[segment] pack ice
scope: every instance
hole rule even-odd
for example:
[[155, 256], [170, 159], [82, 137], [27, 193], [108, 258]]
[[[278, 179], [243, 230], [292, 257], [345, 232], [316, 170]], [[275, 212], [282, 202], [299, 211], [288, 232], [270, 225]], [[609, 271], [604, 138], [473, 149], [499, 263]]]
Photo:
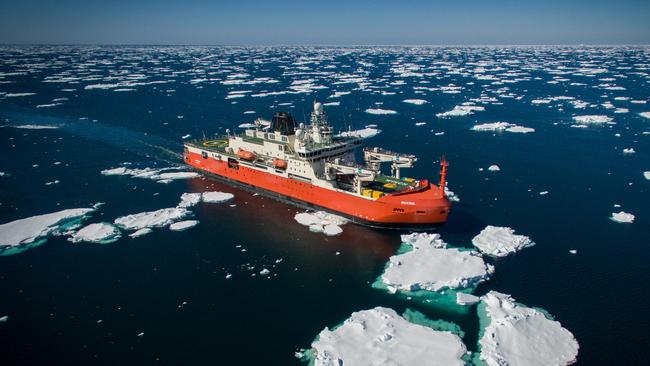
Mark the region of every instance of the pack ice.
[[484, 254], [496, 257], [504, 257], [519, 251], [534, 244], [529, 237], [521, 235], [515, 235], [513, 229], [508, 227], [497, 227], [489, 225], [473, 238], [472, 243], [476, 247]]
[[466, 352], [466, 348], [459, 337], [451, 332], [437, 331], [425, 326], [411, 323], [389, 308], [377, 307], [373, 309], [355, 312], [339, 326], [331, 330], [326, 328], [321, 332], [312, 344], [312, 348], [315, 353], [314, 366], [338, 366], [343, 365], [350, 366], [365, 365], [382, 366], [396, 365], [411, 366], [438, 365], [443, 366], [464, 365], [465, 363], [461, 358]]
[[516, 303], [512, 296], [494, 291], [481, 297], [481, 303], [478, 310], [480, 319], [490, 323], [483, 330], [483, 336], [479, 341], [480, 349], [480, 359], [490, 366], [500, 366], [504, 365], [515, 366], [567, 365], [575, 362], [578, 354], [579, 346], [573, 335], [558, 322], [548, 318], [542, 311]]

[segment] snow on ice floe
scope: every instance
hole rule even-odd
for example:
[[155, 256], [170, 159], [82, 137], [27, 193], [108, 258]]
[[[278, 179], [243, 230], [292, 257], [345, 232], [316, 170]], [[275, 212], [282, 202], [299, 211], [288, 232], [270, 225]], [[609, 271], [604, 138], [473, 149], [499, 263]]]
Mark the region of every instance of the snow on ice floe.
[[582, 115], [578, 116], [571, 117], [577, 123], [585, 125], [594, 124], [613, 124], [613, 118], [609, 117], [605, 115]]
[[182, 231], [186, 230], [195, 226], [200, 222], [196, 220], [183, 220], [185, 221], [181, 221], [173, 223], [169, 226], [169, 229], [173, 231]]
[[579, 349], [578, 343], [573, 334], [561, 326], [559, 322], [551, 319], [542, 311], [519, 304], [509, 295], [491, 291], [482, 297], [478, 310], [481, 321], [483, 335], [479, 341], [480, 353], [479, 358], [490, 366], [498, 366], [502, 365], [517, 366], [568, 365], [576, 362]]
[[462, 105], [456, 105], [452, 110], [436, 114], [436, 117], [441, 118], [445, 118], [461, 116], [465, 116], [473, 114], [478, 111], [483, 111], [486, 109], [482, 106]]
[[506, 122], [496, 122], [492, 123], [488, 123], [475, 125], [470, 130], [477, 131], [504, 131], [516, 133], [528, 133], [535, 132], [535, 129], [514, 124]]
[[198, 204], [202, 199], [202, 193], [183, 193], [181, 196], [181, 200], [179, 204], [178, 203], [178, 207], [183, 208], [187, 208], [192, 207]]
[[294, 218], [300, 225], [308, 226], [310, 231], [315, 232], [321, 232], [329, 236], [337, 235], [343, 232], [341, 226], [348, 222], [348, 220], [340, 216], [322, 211], [313, 212], [307, 211], [295, 215]]
[[393, 110], [376, 108], [369, 108], [365, 110], [365, 113], [376, 115], [390, 115], [397, 114], [397, 112]]
[[216, 192], [203, 192], [202, 195], [202, 201], [208, 203], [220, 203], [225, 202], [235, 197], [234, 196], [234, 195], [230, 193], [222, 192], [218, 192], [214, 191]]
[[462, 292], [458, 292], [456, 295], [456, 300], [457, 304], [464, 306], [468, 305], [472, 305], [480, 301], [480, 297], [470, 294]]
[[427, 100], [419, 99], [406, 99], [401, 101], [404, 103], [416, 105], [423, 105], [429, 102]]
[[[494, 271], [494, 267], [486, 263], [478, 252], [447, 247], [438, 234], [425, 234], [428, 236], [402, 236], [403, 241], [407, 248], [399, 248], [402, 253], [390, 257], [385, 270], [380, 279], [383, 284], [390, 292], [405, 291], [415, 291], [422, 290], [435, 292], [445, 289], [455, 289], [472, 287], [488, 279]], [[407, 250], [409, 245], [412, 250]]]
[[82, 228], [72, 235], [69, 239], [72, 243], [85, 242], [90, 242], [104, 244], [112, 243], [118, 240], [121, 236], [120, 230], [111, 224], [102, 222], [103, 223], [96, 223], [90, 224]]
[[355, 312], [339, 326], [331, 329], [327, 328], [321, 331], [311, 346], [313, 366], [368, 365], [384, 366], [395, 365], [412, 366], [431, 365], [449, 366], [466, 364], [462, 358], [467, 352], [466, 348], [459, 336], [447, 331], [439, 331], [423, 325], [411, 323], [391, 309], [382, 307], [377, 307], [373, 309]]
[[381, 130], [374, 128], [366, 128], [362, 129], [342, 132], [338, 135], [340, 136], [347, 137], [353, 137], [368, 138], [373, 137], [381, 133]]
[[165, 208], [154, 211], [145, 212], [119, 217], [114, 220], [115, 225], [125, 230], [137, 230], [145, 228], [160, 227], [164, 227], [181, 220], [190, 215], [192, 213], [185, 208], [176, 207], [172, 208]]
[[68, 209], [52, 213], [34, 216], [14, 221], [0, 225], [0, 255], [5, 254], [13, 254], [37, 245], [44, 243], [49, 236], [57, 234], [68, 229], [73, 226], [77, 225], [97, 209], [95, 208], [77, 208], [73, 209]]
[[621, 211], [617, 213], [612, 213], [610, 219], [615, 222], [622, 223], [633, 223], [635, 218], [635, 215], [622, 211]]
[[479, 249], [484, 254], [495, 257], [503, 257], [517, 252], [527, 247], [533, 246], [535, 243], [531, 241], [529, 237], [522, 235], [515, 235], [513, 229], [508, 227], [497, 227], [488, 225], [488, 226], [472, 239], [473, 245]]

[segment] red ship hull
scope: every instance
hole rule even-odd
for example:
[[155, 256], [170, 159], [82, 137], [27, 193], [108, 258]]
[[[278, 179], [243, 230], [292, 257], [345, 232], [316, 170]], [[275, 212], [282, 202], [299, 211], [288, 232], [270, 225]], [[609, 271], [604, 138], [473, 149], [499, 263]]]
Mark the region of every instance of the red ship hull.
[[372, 200], [317, 186], [313, 184], [253, 169], [241, 164], [234, 168], [229, 167], [227, 162], [210, 158], [205, 158], [200, 155], [186, 151], [184, 159], [186, 163], [200, 171], [206, 172], [231, 181], [263, 190], [275, 197], [304, 206], [319, 208], [351, 218], [355, 222], [359, 222], [375, 226], [422, 226], [440, 224], [446, 222], [450, 209], [450, 202], [442, 193], [438, 186], [428, 183], [424, 187], [413, 192], [386, 195], [376, 200]]

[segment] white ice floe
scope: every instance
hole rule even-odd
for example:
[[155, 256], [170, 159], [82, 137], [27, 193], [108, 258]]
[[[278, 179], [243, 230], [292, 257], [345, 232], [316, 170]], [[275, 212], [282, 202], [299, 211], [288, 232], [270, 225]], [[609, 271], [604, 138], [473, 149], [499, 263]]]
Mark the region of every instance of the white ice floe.
[[200, 222], [196, 220], [184, 220], [186, 221], [181, 221], [173, 223], [169, 226], [170, 230], [175, 231], [181, 231], [186, 230], [195, 226]]
[[[409, 252], [391, 256], [384, 272], [381, 277], [381, 282], [387, 287], [390, 292], [403, 291], [415, 291], [419, 290], [438, 291], [445, 289], [454, 289], [471, 287], [488, 279], [494, 270], [493, 266], [484, 262], [483, 258], [478, 252], [453, 248], [440, 247], [434, 240], [433, 245], [417, 245]], [[430, 234], [438, 236], [434, 239], [440, 239], [438, 234]]]
[[401, 234], [401, 242], [407, 244], [416, 249], [424, 247], [431, 246], [435, 248], [446, 248], [447, 244], [442, 240], [439, 234], [431, 233], [412, 233], [408, 234]]
[[611, 220], [620, 223], [633, 223], [635, 218], [635, 215], [622, 211], [621, 211], [617, 213], [612, 213], [611, 217], [610, 218]]
[[650, 171], [645, 171], [643, 174], [645, 179], [650, 180]]
[[428, 103], [428, 101], [421, 99], [406, 99], [402, 101], [404, 103], [416, 105], [423, 105], [427, 103]]
[[83, 242], [90, 242], [104, 244], [112, 243], [118, 240], [121, 236], [119, 229], [112, 225], [111, 224], [102, 222], [103, 223], [96, 223], [90, 224], [82, 228], [72, 235], [72, 236], [69, 240], [74, 243]]
[[129, 235], [129, 237], [134, 238], [135, 238], [146, 235], [152, 232], [153, 230], [149, 228], [144, 228], [137, 230]]
[[613, 118], [603, 115], [581, 115], [579, 116], [574, 116], [573, 119], [575, 122], [586, 125], [589, 124], [613, 124]]
[[187, 209], [178, 207], [166, 208], [153, 211], [145, 212], [119, 217], [114, 220], [114, 224], [123, 229], [128, 230], [137, 230], [145, 228], [158, 227], [162, 227], [167, 226], [186, 217], [191, 214]]
[[3, 95], [6, 97], [17, 97], [32, 96], [37, 94], [35, 93], [29, 92], [25, 92], [23, 93], [7, 93]]
[[479, 124], [472, 127], [471, 130], [476, 131], [505, 131], [515, 133], [528, 133], [535, 132], [535, 129], [514, 124], [506, 122], [496, 122], [492, 123]]
[[444, 118], [460, 116], [464, 116], [472, 114], [478, 111], [483, 111], [486, 109], [482, 106], [460, 105], [456, 105], [452, 110], [436, 114], [436, 117], [440, 118]]
[[531, 241], [529, 237], [522, 235], [515, 235], [513, 229], [508, 227], [497, 227], [488, 225], [488, 226], [472, 239], [473, 245], [483, 253], [490, 256], [499, 257], [504, 257], [510, 254], [515, 253], [527, 247], [533, 246], [535, 243]]
[[393, 110], [376, 108], [369, 108], [365, 110], [365, 113], [376, 115], [388, 115], [397, 114], [397, 112]]
[[31, 129], [35, 130], [40, 129], [58, 129], [59, 127], [60, 126], [52, 125], [47, 125], [29, 124], [25, 124], [23, 125], [19, 125], [11, 126], [11, 127], [19, 129]]
[[373, 137], [381, 133], [381, 130], [374, 128], [365, 128], [363, 129], [351, 131], [346, 131], [339, 134], [339, 136], [348, 137], [353, 137], [368, 138]]
[[490, 366], [499, 366], [503, 365], [514, 366], [568, 365], [575, 362], [578, 354], [579, 346], [574, 336], [558, 322], [547, 317], [542, 311], [519, 304], [509, 295], [491, 291], [480, 299], [486, 310], [478, 315], [489, 321], [479, 342], [480, 348], [480, 359]]
[[308, 226], [310, 231], [315, 232], [320, 232], [330, 236], [337, 235], [343, 232], [341, 226], [348, 222], [348, 220], [340, 216], [321, 211], [317, 211], [315, 212], [304, 212], [296, 214], [294, 218], [297, 222], [303, 225]]
[[636, 151], [632, 148], [624, 148], [623, 151], [624, 154], [634, 154], [635, 152]]
[[480, 299], [479, 297], [474, 295], [461, 292], [456, 293], [456, 300], [457, 304], [464, 306], [467, 305], [472, 305], [478, 302]]
[[461, 358], [467, 352], [466, 348], [459, 337], [451, 332], [443, 331], [437, 331], [425, 326], [411, 323], [389, 308], [377, 307], [373, 309], [355, 312], [339, 326], [332, 330], [325, 328], [311, 345], [314, 352], [314, 366], [366, 365], [385, 366], [394, 365], [411, 366], [432, 365], [449, 366], [466, 364]]
[[460, 202], [460, 198], [459, 197], [456, 193], [448, 188], [448, 184], [446, 184], [444, 188], [445, 195], [450, 201], [455, 202]]
[[220, 203], [225, 202], [233, 198], [234, 196], [233, 194], [224, 192], [218, 192], [214, 191], [216, 192], [203, 192], [202, 195], [202, 201], [208, 203]]
[[183, 168], [181, 167], [170, 167], [157, 169], [149, 168], [144, 168], [140, 169], [136, 168], [119, 167], [115, 168], [107, 169], [101, 171], [101, 174], [107, 176], [119, 175], [130, 176], [136, 178], [156, 180], [160, 183], [168, 183], [174, 180], [194, 178], [199, 176], [199, 174], [195, 172], [168, 172], [171, 170], [178, 170]]
[[58, 232], [70, 224], [77, 223], [86, 217], [96, 209], [94, 208], [76, 208], [74, 209], [68, 209], [52, 213], [34, 216], [27, 218], [17, 220], [0, 225], [0, 248], [5, 247], [16, 247], [22, 245], [28, 245], [37, 243]]
[[178, 207], [183, 208], [187, 208], [192, 207], [199, 203], [200, 202], [202, 198], [202, 194], [200, 193], [183, 193], [181, 196], [181, 200], [179, 204], [178, 203]]
[[490, 171], [494, 171], [493, 172], [499, 171], [501, 170], [499, 166], [497, 165], [492, 165], [488, 167], [489, 172]]
[[650, 112], [643, 112], [639, 113], [640, 116], [645, 118], [650, 119]]

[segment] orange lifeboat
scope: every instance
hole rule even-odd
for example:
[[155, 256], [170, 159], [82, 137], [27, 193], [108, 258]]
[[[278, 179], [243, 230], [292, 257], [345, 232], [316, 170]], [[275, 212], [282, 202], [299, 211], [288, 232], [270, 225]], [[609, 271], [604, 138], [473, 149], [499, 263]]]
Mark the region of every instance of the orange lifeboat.
[[237, 156], [242, 159], [244, 160], [251, 161], [255, 159], [256, 158], [256, 154], [253, 152], [241, 149], [239, 149], [237, 153]]
[[287, 167], [287, 161], [285, 160], [275, 158], [274, 160], [273, 158], [273, 166], [279, 169], [286, 169]]

